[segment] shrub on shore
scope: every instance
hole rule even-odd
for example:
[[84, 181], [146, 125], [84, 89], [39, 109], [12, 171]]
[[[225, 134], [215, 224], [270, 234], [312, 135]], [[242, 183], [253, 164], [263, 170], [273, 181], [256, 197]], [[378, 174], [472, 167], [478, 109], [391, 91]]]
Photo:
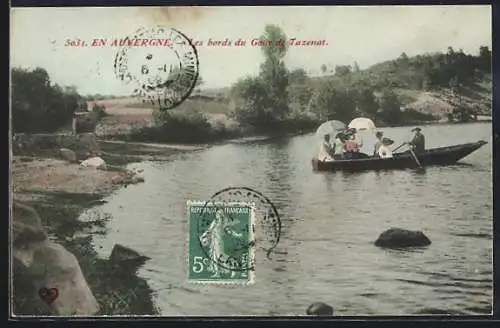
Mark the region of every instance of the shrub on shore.
[[77, 118], [77, 124], [76, 133], [83, 133], [94, 132], [96, 127], [100, 120], [108, 115], [106, 112], [104, 105], [94, 104], [92, 110], [82, 117]]
[[167, 111], [157, 109], [154, 112], [155, 125], [133, 129], [128, 137], [130, 140], [146, 142], [170, 142], [197, 143], [210, 141], [229, 136], [231, 132], [222, 125], [212, 126], [205, 115], [197, 111], [190, 111], [186, 113], [171, 113]]
[[24, 132], [54, 132], [71, 121], [73, 113], [79, 106], [83, 99], [77, 92], [75, 87], [62, 87], [52, 82], [46, 70], [38, 67], [32, 70], [28, 70], [20, 68], [13, 68], [11, 72], [12, 82], [12, 104], [11, 108], [12, 114], [12, 130], [19, 133]]

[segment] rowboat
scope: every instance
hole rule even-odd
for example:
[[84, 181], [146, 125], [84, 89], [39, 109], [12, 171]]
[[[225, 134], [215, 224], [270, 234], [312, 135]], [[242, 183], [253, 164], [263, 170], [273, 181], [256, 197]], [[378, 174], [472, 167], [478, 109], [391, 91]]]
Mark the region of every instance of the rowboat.
[[316, 158], [312, 158], [312, 166], [314, 171], [353, 171], [376, 170], [399, 169], [417, 168], [426, 166], [443, 165], [452, 165], [478, 149], [488, 142], [481, 140], [477, 142], [429, 149], [424, 152], [416, 154], [417, 162], [411, 152], [407, 151], [393, 154], [393, 158], [381, 158], [368, 156], [365, 158], [357, 159], [326, 161], [320, 161]]

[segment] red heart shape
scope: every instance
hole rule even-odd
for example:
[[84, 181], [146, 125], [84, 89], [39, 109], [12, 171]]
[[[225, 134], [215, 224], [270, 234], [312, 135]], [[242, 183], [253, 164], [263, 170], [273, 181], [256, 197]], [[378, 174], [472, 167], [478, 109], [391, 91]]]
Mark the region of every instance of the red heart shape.
[[51, 303], [57, 299], [58, 295], [58, 289], [56, 288], [50, 288], [44, 287], [39, 290], [39, 295], [41, 299], [45, 302], [50, 305]]

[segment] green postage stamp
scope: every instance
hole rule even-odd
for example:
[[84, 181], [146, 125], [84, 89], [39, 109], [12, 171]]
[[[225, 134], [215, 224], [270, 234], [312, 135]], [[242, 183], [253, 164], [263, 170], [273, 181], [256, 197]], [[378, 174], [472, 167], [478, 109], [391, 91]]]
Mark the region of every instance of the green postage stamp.
[[253, 204], [240, 202], [197, 202], [189, 201], [187, 205], [189, 227], [188, 248], [188, 278], [189, 282], [204, 283], [235, 284], [251, 284], [254, 280], [254, 249], [255, 245], [254, 234], [255, 227], [254, 222], [255, 212]]

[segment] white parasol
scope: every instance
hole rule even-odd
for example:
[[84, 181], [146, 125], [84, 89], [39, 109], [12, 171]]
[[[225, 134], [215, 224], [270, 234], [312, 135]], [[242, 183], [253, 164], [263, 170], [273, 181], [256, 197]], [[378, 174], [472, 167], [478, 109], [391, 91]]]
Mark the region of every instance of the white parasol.
[[331, 120], [326, 122], [325, 122], [319, 126], [316, 132], [316, 136], [320, 138], [321, 139], [323, 139], [326, 134], [331, 135], [333, 138], [335, 134], [341, 131], [342, 131], [346, 130], [346, 126], [343, 122], [336, 120]]
[[361, 118], [356, 118], [351, 121], [348, 126], [348, 128], [355, 128], [357, 132], [361, 132], [370, 131], [374, 132], [376, 130], [376, 126], [372, 120], [368, 118], [360, 117]]

